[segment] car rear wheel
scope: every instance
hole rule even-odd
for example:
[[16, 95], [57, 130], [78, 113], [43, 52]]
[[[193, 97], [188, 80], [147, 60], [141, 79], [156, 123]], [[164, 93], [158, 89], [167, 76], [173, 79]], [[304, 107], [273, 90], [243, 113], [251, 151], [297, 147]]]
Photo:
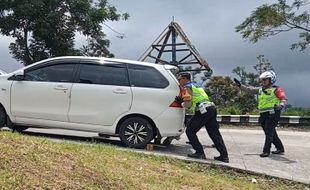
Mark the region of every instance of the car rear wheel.
[[119, 132], [119, 135], [122, 142], [125, 146], [133, 148], [143, 148], [152, 140], [154, 136], [154, 132], [152, 127], [150, 123], [145, 119], [138, 117], [127, 118], [123, 123], [122, 121]]
[[6, 122], [6, 114], [5, 110], [1, 107], [0, 108], [0, 128], [4, 127], [4, 126]]

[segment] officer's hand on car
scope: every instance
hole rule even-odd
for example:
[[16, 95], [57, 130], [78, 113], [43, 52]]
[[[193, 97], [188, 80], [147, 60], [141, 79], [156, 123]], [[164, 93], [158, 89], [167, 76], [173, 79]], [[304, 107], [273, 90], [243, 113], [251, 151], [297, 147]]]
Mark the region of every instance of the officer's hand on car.
[[233, 79], [236, 85], [240, 88], [241, 86], [241, 82], [237, 79], [235, 78]]
[[184, 102], [182, 97], [178, 96], [175, 97], [175, 102], [179, 103], [177, 104], [182, 104]]

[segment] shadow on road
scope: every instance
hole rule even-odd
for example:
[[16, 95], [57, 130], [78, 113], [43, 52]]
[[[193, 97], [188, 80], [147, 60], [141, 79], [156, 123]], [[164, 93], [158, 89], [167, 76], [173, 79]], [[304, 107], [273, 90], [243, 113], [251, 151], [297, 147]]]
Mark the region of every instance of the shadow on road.
[[298, 161], [287, 159], [289, 158], [283, 157], [286, 155], [272, 155], [271, 154], [270, 159], [282, 162], [286, 164], [292, 164], [297, 162]]
[[[280, 155], [270, 154], [270, 157], [269, 155], [268, 159], [272, 159], [273, 160], [282, 162], [286, 164], [292, 164], [297, 162], [295, 160], [291, 160], [283, 156], [286, 156], [284, 155]], [[255, 153], [246, 153], [248, 154], [244, 154], [244, 156], [258, 156], [261, 154]]]

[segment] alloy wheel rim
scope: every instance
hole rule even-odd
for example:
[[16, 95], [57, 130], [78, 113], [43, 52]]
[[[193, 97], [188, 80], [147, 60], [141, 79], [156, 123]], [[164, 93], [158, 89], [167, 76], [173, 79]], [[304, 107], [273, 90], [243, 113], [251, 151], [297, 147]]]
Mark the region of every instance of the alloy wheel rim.
[[125, 133], [126, 139], [128, 141], [133, 143], [134, 144], [138, 144], [139, 142], [141, 143], [145, 141], [147, 136], [146, 127], [142, 124], [140, 124], [136, 122], [127, 125]]

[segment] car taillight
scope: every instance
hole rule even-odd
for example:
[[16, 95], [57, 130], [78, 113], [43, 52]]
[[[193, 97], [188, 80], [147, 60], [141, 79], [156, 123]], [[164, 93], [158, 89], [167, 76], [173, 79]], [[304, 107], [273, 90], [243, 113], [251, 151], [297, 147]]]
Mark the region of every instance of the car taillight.
[[182, 108], [182, 106], [178, 103], [174, 101], [174, 102], [171, 103], [169, 107], [178, 108]]
[[[182, 108], [182, 106], [178, 103], [175, 101], [173, 101], [170, 105], [169, 107], [178, 108]], [[182, 96], [182, 89], [179, 85], [179, 96]]]

